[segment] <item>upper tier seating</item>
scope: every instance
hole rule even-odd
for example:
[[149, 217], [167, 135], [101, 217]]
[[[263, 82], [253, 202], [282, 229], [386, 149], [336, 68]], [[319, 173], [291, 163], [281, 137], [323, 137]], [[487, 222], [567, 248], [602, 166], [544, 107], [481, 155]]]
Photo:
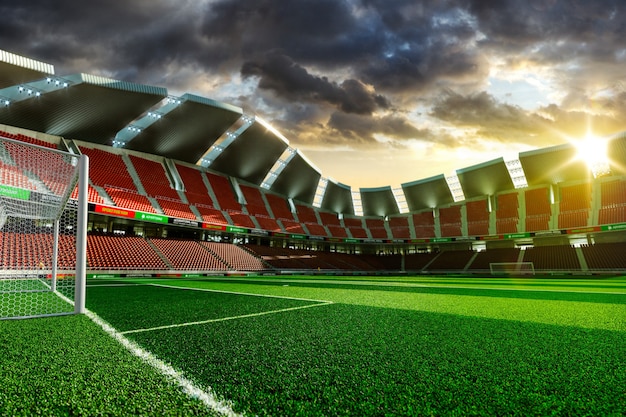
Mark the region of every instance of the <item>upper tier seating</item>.
[[266, 193], [265, 196], [272, 211], [274, 218], [283, 220], [294, 221], [294, 217], [289, 205], [288, 201], [282, 197], [271, 193]]
[[94, 148], [80, 147], [81, 152], [89, 157], [90, 161], [90, 179], [96, 185], [106, 188], [118, 188], [137, 192], [137, 189], [133, 181], [121, 156], [113, 153]]
[[457, 205], [444, 208], [440, 208], [439, 211], [440, 228], [442, 237], [450, 237], [461, 236], [461, 206]]
[[626, 180], [614, 180], [614, 181], [601, 182], [601, 204], [598, 221], [599, 224], [610, 224], [626, 222]]
[[240, 187], [246, 202], [246, 208], [249, 214], [258, 217], [262, 217], [269, 218], [270, 215], [267, 209], [260, 190], [257, 188], [242, 184]]
[[367, 232], [363, 226], [362, 218], [352, 218], [344, 217], [344, 224], [348, 229], [353, 238], [360, 239], [364, 239], [368, 238]]
[[408, 220], [408, 216], [400, 216], [396, 217], [389, 217], [389, 224], [393, 238], [400, 239], [409, 239], [411, 238]]
[[475, 201], [470, 201], [466, 203], [466, 208], [468, 232], [468, 236], [477, 236], [489, 234], [489, 218], [490, 214], [488, 208], [487, 199]]
[[221, 210], [230, 211], [241, 212], [242, 208], [237, 199], [233, 191], [229, 181], [226, 177], [208, 172], [207, 171], [206, 175], [212, 189], [218, 201]]
[[434, 217], [432, 211], [423, 212], [412, 214], [413, 222], [416, 238], [431, 238], [435, 237], [434, 222]]
[[548, 188], [543, 187], [541, 188], [533, 189], [524, 191], [526, 206], [526, 232], [530, 232], [548, 230], [551, 216], [551, 209], [548, 191]]
[[591, 204], [591, 183], [585, 183], [583, 184], [561, 187], [561, 194], [560, 209], [558, 219], [558, 227], [563, 229], [587, 226]]
[[367, 228], [368, 228], [373, 239], [389, 239], [389, 237], [383, 219], [375, 218], [366, 218], [365, 220]]
[[176, 168], [185, 187], [185, 194], [190, 204], [197, 205], [203, 205], [209, 207], [216, 207], [210, 196], [203, 180], [201, 170], [183, 165], [177, 164]]
[[129, 155], [132, 164], [135, 169], [148, 196], [157, 197], [164, 197], [171, 200], [180, 201], [180, 197], [175, 189], [172, 188], [169, 180], [165, 172], [163, 164], [155, 161], [138, 157], [134, 155]]
[[496, 234], [513, 233], [518, 232], [519, 214], [519, 209], [518, 192], [513, 193], [499, 194], [496, 200]]

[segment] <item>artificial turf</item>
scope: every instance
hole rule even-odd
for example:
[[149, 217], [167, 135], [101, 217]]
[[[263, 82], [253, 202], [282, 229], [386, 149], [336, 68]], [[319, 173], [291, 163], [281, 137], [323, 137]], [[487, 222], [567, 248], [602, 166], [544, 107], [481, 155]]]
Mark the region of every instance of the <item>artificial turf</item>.
[[168, 329], [133, 335], [138, 342], [159, 356], [173, 358], [174, 365], [193, 378], [209, 385], [236, 404], [237, 410], [259, 415], [321, 416], [336, 415], [370, 416], [377, 415], [618, 415], [626, 411], [626, 369], [623, 333], [422, 312], [350, 305], [333, 304], [319, 308], [266, 318], [252, 318], [182, 329]]
[[217, 415], [207, 410], [200, 401], [189, 398], [182, 390], [140, 359], [132, 355], [85, 315], [23, 320], [0, 320], [0, 416], [146, 416]]
[[[329, 278], [311, 277], [169, 280], [127, 279], [116, 283], [141, 285], [117, 287], [95, 286], [117, 282], [90, 279], [86, 306], [149, 351], [180, 370], [200, 387], [211, 387], [219, 397], [232, 401], [234, 409], [249, 415], [590, 415], [626, 415], [626, 280], [533, 280], [388, 277]], [[212, 413], [125, 350], [84, 316], [0, 322], [0, 346], [10, 353], [0, 360], [0, 392], [0, 415], [196, 415]], [[151, 282], [207, 290], [199, 291], [145, 285]], [[134, 329], [153, 329], [132, 334]]]

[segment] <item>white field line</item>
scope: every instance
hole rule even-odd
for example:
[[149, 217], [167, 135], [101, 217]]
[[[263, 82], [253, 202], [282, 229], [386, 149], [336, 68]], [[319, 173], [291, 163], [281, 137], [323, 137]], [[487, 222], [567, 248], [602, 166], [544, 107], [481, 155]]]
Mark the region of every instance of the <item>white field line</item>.
[[[190, 397], [199, 400], [208, 408], [224, 416], [231, 417], [241, 417], [244, 415], [235, 412], [232, 407], [232, 404], [228, 401], [219, 400], [210, 387], [206, 390], [199, 388], [191, 381], [186, 378], [178, 371], [156, 357], [150, 352], [145, 350], [134, 342], [128, 339], [122, 334], [92, 311], [85, 309], [85, 315], [91, 319], [94, 323], [100, 326], [103, 330], [117, 341], [131, 353], [155, 369], [168, 380], [181, 387], [184, 393]], [[73, 301], [60, 293], [56, 292], [58, 296], [70, 304], [74, 305]]]
[[[267, 283], [285, 284], [294, 283], [312, 283], [341, 285], [366, 286], [419, 288], [446, 289], [490, 290], [499, 291], [512, 291], [545, 292], [569, 293], [580, 294], [599, 294], [626, 295], [626, 292], [606, 291], [586, 291], [570, 290], [548, 289], [520, 288], [511, 288], [472, 286], [464, 286], [440, 284], [427, 284], [407, 282], [393, 282], [369, 281], [335, 280], [323, 280], [319, 279], [309, 280], [296, 279], [292, 280], [274, 280], [247, 278], [239, 278], [229, 277], [228, 279], [210, 278], [214, 281], [218, 280], [223, 282], [234, 281], [253, 281]], [[520, 285], [516, 283], [510, 285]]]
[[275, 295], [262, 294], [241, 292], [222, 290], [202, 288], [198, 288], [186, 287], [170, 285], [162, 284], [150, 283], [149, 285], [159, 287], [178, 289], [182, 290], [199, 291], [212, 292], [230, 294], [252, 296], [259, 297], [274, 298], [295, 300], [302, 301], [307, 301], [319, 303], [329, 304], [334, 302], [327, 300], [322, 300], [303, 298]]
[[333, 304], [333, 302], [325, 302], [321, 303], [295, 307], [281, 309], [241, 315], [192, 322], [188, 322], [176, 324], [160, 326], [150, 328], [138, 329], [121, 332], [119, 333], [124, 335], [128, 334], [152, 331], [157, 330], [190, 326], [226, 321], [260, 316], [280, 313], [285, 312]]
[[121, 333], [111, 326], [97, 315], [89, 310], [86, 310], [86, 314], [92, 321], [100, 326], [107, 333], [133, 354], [154, 368], [161, 374], [181, 387], [188, 396], [199, 400], [210, 409], [224, 416], [243, 416], [234, 411], [231, 403], [227, 401], [219, 400], [210, 387], [206, 390], [199, 388], [191, 381], [186, 378], [178, 371], [139, 346], [134, 342], [128, 339]]

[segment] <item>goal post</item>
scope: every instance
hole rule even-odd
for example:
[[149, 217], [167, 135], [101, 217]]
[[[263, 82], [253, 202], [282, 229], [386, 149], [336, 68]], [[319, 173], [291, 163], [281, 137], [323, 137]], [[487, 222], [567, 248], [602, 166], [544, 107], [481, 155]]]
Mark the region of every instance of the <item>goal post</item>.
[[533, 262], [500, 262], [496, 263], [489, 263], [491, 275], [535, 275], [534, 265]]
[[86, 264], [86, 244], [89, 162], [87, 157], [0, 136], [0, 319], [37, 317], [81, 313], [85, 311]]

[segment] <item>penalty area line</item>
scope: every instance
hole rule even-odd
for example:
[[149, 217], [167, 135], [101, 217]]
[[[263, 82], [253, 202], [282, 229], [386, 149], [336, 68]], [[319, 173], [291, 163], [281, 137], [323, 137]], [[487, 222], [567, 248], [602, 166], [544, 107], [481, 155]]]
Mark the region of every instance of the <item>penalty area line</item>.
[[301, 306], [287, 308], [267, 311], [235, 316], [225, 317], [200, 321], [182, 323], [169, 325], [159, 326], [149, 328], [130, 330], [119, 333], [123, 335], [158, 330], [190, 326], [234, 320], [273, 314], [309, 308], [329, 305], [334, 303], [330, 301], [325, 302]]
[[175, 382], [189, 397], [200, 400], [205, 406], [221, 415], [231, 417], [239, 417], [243, 415], [236, 412], [232, 409], [232, 404], [228, 401], [219, 400], [210, 387], [205, 390], [200, 388], [172, 367], [156, 357], [150, 352], [142, 348], [136, 343], [130, 340], [101, 318], [95, 313], [87, 309], [85, 313], [94, 323], [100, 326], [103, 330], [133, 354], [155, 369], [169, 380]]

